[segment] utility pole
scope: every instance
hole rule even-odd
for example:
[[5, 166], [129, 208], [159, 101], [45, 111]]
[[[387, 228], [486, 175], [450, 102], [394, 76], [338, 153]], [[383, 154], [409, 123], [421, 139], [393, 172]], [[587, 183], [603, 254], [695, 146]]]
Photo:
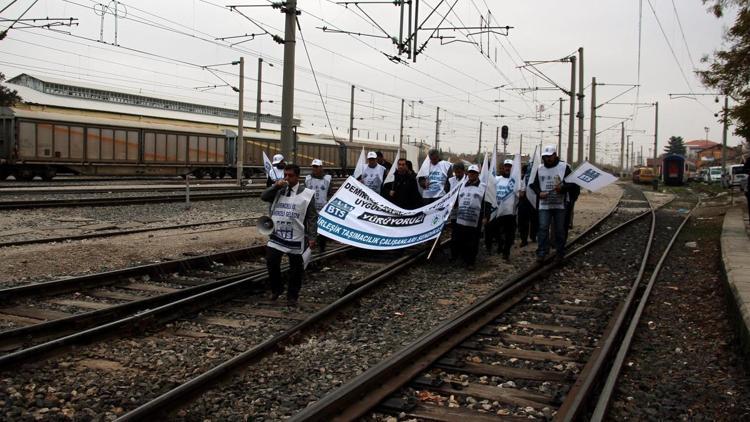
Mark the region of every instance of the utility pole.
[[354, 119], [354, 99], [355, 87], [353, 84], [351, 87], [350, 114], [350, 122], [349, 137], [349, 141], [351, 142], [353, 141]]
[[658, 108], [659, 104], [657, 100], [655, 103], [655, 126], [654, 137], [653, 166], [654, 173], [655, 177], [659, 177], [657, 170], [658, 162], [657, 164], [658, 148]]
[[435, 139], [435, 149], [439, 149], [439, 124], [440, 122], [439, 117], [440, 111], [440, 107], [437, 107], [436, 115], [435, 128], [436, 126]]
[[523, 154], [523, 134], [520, 134], [520, 139], [519, 152], [522, 156]]
[[237, 182], [238, 186], [242, 186], [244, 147], [245, 145], [243, 132], [244, 126], [244, 57], [240, 57], [239, 66], [240, 64], [239, 89], [238, 122], [238, 130], [236, 144], [237, 142]]
[[578, 99], [579, 103], [578, 108], [578, 152], [577, 163], [582, 162], [584, 157], [584, 85], [584, 49], [582, 47], [578, 49], [579, 57], [579, 61], [578, 65], [579, 71], [579, 78]]
[[[494, 151], [497, 151], [498, 144], [499, 138], [499, 132], [500, 128], [498, 127], [496, 127], [496, 139], [494, 149]], [[504, 158], [505, 160], [505, 157]]]
[[[403, 145], [403, 139], [404, 119], [404, 105], [405, 101], [403, 98], [401, 101], [401, 112], [400, 127], [399, 146], [399, 150], [401, 150]], [[403, 11], [403, 7], [402, 5], [402, 9]]]
[[563, 99], [561, 96], [559, 99], [559, 112], [558, 133], [558, 154], [562, 155], [561, 147], [562, 149], [562, 128], [563, 106]]
[[576, 82], [576, 56], [570, 56], [571, 66], [571, 85], [569, 93], [569, 126], [567, 152], [567, 162], [572, 165], [574, 152], [575, 116], [575, 104]]
[[728, 121], [728, 95], [725, 95], [723, 115], [723, 121], [722, 144], [722, 175], [726, 174], [726, 153], [727, 143]]
[[481, 154], [482, 135], [482, 130], [483, 122], [481, 121], [480, 120], [479, 135], [478, 151], [477, 155]]
[[282, 100], [281, 153], [286, 157], [291, 156], [295, 148], [295, 139], [293, 115], [294, 113], [294, 92], [295, 70], [296, 25], [296, 18], [297, 10], [296, 8], [297, 0], [287, 0], [282, 11], [286, 14], [285, 25], [284, 53]]
[[620, 177], [625, 177], [625, 122], [620, 122]]
[[626, 139], [625, 148], [626, 152], [625, 153], [625, 165], [626, 175], [630, 165], [631, 142], [630, 139], [631, 135], [626, 135]]
[[259, 57], [258, 62], [258, 68], [257, 89], [257, 93], [256, 116], [256, 132], [260, 132], [261, 128], [261, 107], [262, 75], [262, 67], [263, 59]]
[[590, 163], [596, 163], [596, 77], [592, 77], [591, 94], [591, 105], [590, 128], [589, 158]]

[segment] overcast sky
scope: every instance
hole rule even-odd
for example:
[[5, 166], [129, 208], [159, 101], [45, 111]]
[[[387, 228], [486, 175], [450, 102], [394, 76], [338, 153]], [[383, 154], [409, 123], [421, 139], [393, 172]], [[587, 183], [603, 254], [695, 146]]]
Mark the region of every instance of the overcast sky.
[[[534, 0], [518, 1], [482, 0], [420, 0], [420, 21], [437, 5], [437, 10], [423, 26], [447, 28], [480, 25], [480, 15], [492, 14], [492, 25], [513, 27], [507, 36], [499, 35], [467, 35], [468, 31], [442, 31], [438, 34], [460, 41], [441, 45], [441, 39], [430, 39], [416, 62], [393, 63], [386, 56], [398, 53], [389, 39], [324, 32], [321, 26], [372, 35], [399, 37], [399, 8], [389, 4], [361, 4], [364, 12], [351, 5], [347, 8], [329, 0], [299, 0], [300, 24], [305, 44], [297, 34], [295, 114], [309, 130], [330, 133], [323, 107], [324, 102], [336, 135], [347, 136], [351, 84], [355, 85], [355, 125], [361, 138], [398, 140], [401, 98], [406, 99], [405, 137], [435, 143], [435, 108], [440, 107], [440, 142], [442, 148], [462, 152], [477, 151], [481, 121], [483, 148], [495, 141], [496, 126], [510, 126], [510, 151], [517, 151], [522, 133], [524, 154], [533, 151], [533, 144], [557, 142], [558, 98], [564, 94], [542, 78], [518, 67], [528, 60], [558, 60], [584, 47], [585, 137], [588, 144], [592, 75], [599, 83], [634, 84], [638, 82], [639, 0]], [[38, 0], [25, 17], [77, 17], [79, 26], [29, 30], [19, 23], [0, 44], [0, 70], [9, 77], [27, 73], [81, 81], [152, 95], [236, 107], [238, 96], [224, 82], [237, 86], [238, 68], [232, 65], [216, 66], [214, 74], [200, 67], [246, 58], [245, 108], [255, 110], [258, 56], [274, 66], [263, 68], [263, 113], [280, 114], [283, 48], [267, 34], [283, 37], [284, 15], [270, 7], [241, 8], [250, 20], [224, 7], [228, 4], [270, 5], [263, 0], [235, 3], [218, 0], [129, 0], [118, 3], [117, 48], [115, 42], [115, 2], [108, 3], [102, 27], [101, 4], [88, 0]], [[722, 35], [734, 18], [733, 12], [723, 19], [713, 17], [699, 0], [643, 0], [640, 60], [640, 90], [632, 89], [613, 102], [659, 102], [659, 151], [672, 134], [690, 140], [707, 138], [721, 142], [721, 126], [714, 114], [722, 109], [712, 96], [670, 99], [669, 93], [709, 92], [694, 75], [693, 67], [702, 68], [701, 58], [722, 47]], [[619, 160], [619, 118], [636, 117], [626, 121], [627, 132], [646, 155], [653, 144], [654, 107], [608, 104], [598, 108], [597, 131], [612, 128], [598, 135], [598, 159], [613, 162]], [[570, 83], [570, 63], [550, 62], [536, 68], [566, 90]], [[603, 103], [628, 89], [624, 86], [597, 86], [597, 103]], [[6, 19], [19, 17], [35, 0], [18, 0], [1, 15]], [[304, 46], [308, 49], [324, 100], [319, 95]], [[432, 31], [420, 30], [417, 37], [421, 46]], [[567, 143], [567, 115], [563, 124], [563, 150]], [[254, 38], [215, 39], [257, 33]], [[739, 144], [730, 127], [729, 145]], [[0, 0], [0, 10], [12, 1]], [[380, 27], [369, 21], [365, 11]], [[195, 89], [217, 85], [216, 89]]]

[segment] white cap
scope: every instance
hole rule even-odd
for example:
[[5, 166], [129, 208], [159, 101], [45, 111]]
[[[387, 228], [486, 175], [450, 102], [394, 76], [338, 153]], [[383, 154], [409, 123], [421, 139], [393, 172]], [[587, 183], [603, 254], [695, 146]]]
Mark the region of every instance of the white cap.
[[321, 160], [319, 159], [315, 159], [313, 160], [312, 161], [311, 166], [322, 166], [323, 164]]
[[479, 166], [474, 164], [469, 166], [467, 172], [473, 172], [471, 171], [478, 173], [480, 172]]
[[513, 164], [513, 160], [509, 159], [505, 159], [503, 163], [505, 165], [511, 165]]
[[368, 152], [367, 157], [367, 159], [377, 159], [377, 155], [376, 152]]
[[542, 151], [541, 156], [549, 156], [557, 153], [556, 147], [553, 145], [548, 145], [544, 147]]
[[282, 154], [277, 154], [273, 156], [273, 159], [272, 164], [274, 165], [278, 164], [283, 161], [284, 161], [284, 158]]

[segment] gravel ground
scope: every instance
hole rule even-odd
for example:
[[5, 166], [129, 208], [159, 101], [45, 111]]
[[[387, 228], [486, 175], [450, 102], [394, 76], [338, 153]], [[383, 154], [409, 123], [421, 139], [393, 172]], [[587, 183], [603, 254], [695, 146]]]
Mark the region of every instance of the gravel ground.
[[[107, 198], [121, 198], [142, 197], [172, 195], [184, 195], [184, 189], [177, 188], [171, 191], [136, 191], [132, 192], [114, 191], [106, 191], [94, 193], [50, 193], [22, 194], [3, 192], [2, 198], [0, 204], [4, 202], [23, 201], [69, 200], [75, 199], [80, 200]], [[206, 194], [237, 193], [238, 189], [213, 189], [207, 190], [195, 189], [191, 189], [191, 197]]]
[[723, 207], [716, 207], [709, 203], [698, 209], [677, 240], [655, 285], [639, 326], [617, 388], [608, 418], [614, 420], [714, 420], [731, 421], [750, 420], [750, 376], [742, 365], [743, 359], [737, 348], [738, 340], [733, 331], [728, 313], [726, 291], [722, 277], [720, 242]]
[[[532, 264], [534, 259], [534, 248], [516, 248], [512, 251], [512, 264], [503, 263], [498, 255], [485, 255], [484, 250], [480, 252], [478, 269], [468, 273], [449, 261], [446, 255], [438, 256], [431, 265], [414, 267], [390, 283], [379, 288], [377, 292], [359, 301], [358, 306], [338, 318], [325, 332], [310, 336], [298, 344], [288, 346], [284, 352], [265, 359], [228, 383], [206, 394], [176, 415], [186, 420], [278, 420], [286, 418], [400, 349], [492, 290], [502, 285], [516, 273]], [[577, 221], [581, 229], [585, 221], [593, 222], [610, 209], [614, 202], [605, 203], [601, 200], [597, 214], [585, 212], [582, 205]], [[611, 191], [619, 199], [621, 189], [613, 187]], [[586, 195], [586, 201], [599, 201], [598, 197]]]
[[[6, 416], [12, 419], [21, 417], [51, 419], [66, 417], [84, 420], [109, 420], [147, 398], [160, 394], [199, 372], [247, 348], [256, 342], [284, 328], [278, 320], [269, 320], [259, 325], [253, 324], [219, 330], [199, 321], [181, 320], [168, 329], [186, 329], [194, 333], [212, 333], [186, 342], [183, 335], [173, 336], [163, 331], [144, 337], [125, 338], [77, 349], [74, 356], [60, 356], [44, 363], [43, 368], [32, 365], [1, 374], [0, 400]], [[498, 255], [486, 257], [481, 253], [480, 262], [486, 266], [469, 274], [470, 280], [442, 255], [438, 255], [431, 265], [414, 268], [394, 282], [386, 284], [377, 294], [364, 299], [346, 315], [335, 323], [334, 332], [310, 338], [306, 342], [292, 346], [285, 353], [268, 359], [271, 371], [260, 375], [260, 381], [245, 385], [238, 391], [264, 389], [264, 385], [281, 381], [295, 390], [295, 394], [251, 405], [263, 406], [259, 412], [279, 416], [286, 413], [283, 402], [292, 397], [295, 408], [306, 404], [312, 396], [340, 384], [401, 347], [501, 283], [506, 278], [531, 264], [533, 257], [533, 249], [513, 249], [513, 264], [504, 264]], [[340, 269], [325, 267], [311, 276], [303, 288], [302, 300], [312, 302], [328, 302], [333, 292], [338, 294], [352, 275], [349, 267]], [[127, 252], [140, 252], [145, 256], [195, 247], [210, 248], [228, 240], [219, 235], [206, 240], [203, 233], [199, 242], [178, 242], [182, 236], [163, 238], [142, 236], [146, 242], [115, 246]], [[580, 204], [590, 203], [592, 211], [582, 205], [578, 207], [577, 224], [595, 220], [610, 208], [619, 196], [619, 189], [613, 187], [608, 195], [584, 195]], [[80, 248], [77, 258], [60, 263], [40, 260], [51, 265], [39, 266], [42, 272], [80, 271], [85, 257], [110, 255], [102, 252], [102, 244], [92, 247], [93, 242], [75, 242], [88, 247]], [[310, 375], [303, 365], [313, 365], [313, 378], [320, 381], [308, 390], [298, 390], [293, 383], [299, 377], [306, 378]], [[231, 240], [248, 242], [247, 231], [239, 235], [235, 229]], [[365, 274], [372, 269], [361, 262], [355, 270]], [[240, 406], [227, 417], [236, 417], [247, 409]], [[335, 350], [351, 351], [344, 360]], [[317, 344], [331, 346], [322, 351], [313, 348]], [[207, 311], [201, 317], [215, 316], [214, 311]], [[295, 362], [293, 370], [288, 365], [290, 356]], [[234, 394], [217, 400], [233, 400]], [[121, 260], [106, 260], [108, 266]], [[312, 358], [315, 353], [322, 353], [320, 359]], [[50, 256], [61, 252], [50, 250]]]

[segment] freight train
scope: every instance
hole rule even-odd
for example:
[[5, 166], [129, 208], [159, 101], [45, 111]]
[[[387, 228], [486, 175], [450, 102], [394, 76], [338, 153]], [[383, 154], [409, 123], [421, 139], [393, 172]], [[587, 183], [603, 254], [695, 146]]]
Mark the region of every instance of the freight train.
[[[187, 176], [219, 178], [236, 175], [237, 111], [233, 110], [112, 91], [107, 88], [76, 85], [68, 82], [22, 74], [8, 81], [8, 87], [17, 90], [23, 101], [11, 107], [0, 107], [0, 181], [12, 175], [18, 180], [30, 180], [37, 176], [49, 181], [59, 173], [110, 176]], [[398, 150], [398, 144], [357, 140], [352, 142], [335, 139], [330, 135], [300, 132], [296, 134], [295, 157], [286, 157], [306, 167], [314, 157], [321, 159], [329, 172], [339, 176], [351, 174], [363, 147], [368, 151], [382, 151], [385, 159], [392, 162]], [[275, 116], [263, 115], [263, 121], [269, 124], [259, 132], [252, 128], [244, 131], [243, 175], [247, 177], [263, 172], [262, 152], [270, 157], [280, 151], [280, 131], [273, 127], [280, 120]], [[400, 154], [418, 165], [420, 151], [416, 146], [406, 145]], [[246, 113], [246, 127], [254, 123], [255, 113]]]

